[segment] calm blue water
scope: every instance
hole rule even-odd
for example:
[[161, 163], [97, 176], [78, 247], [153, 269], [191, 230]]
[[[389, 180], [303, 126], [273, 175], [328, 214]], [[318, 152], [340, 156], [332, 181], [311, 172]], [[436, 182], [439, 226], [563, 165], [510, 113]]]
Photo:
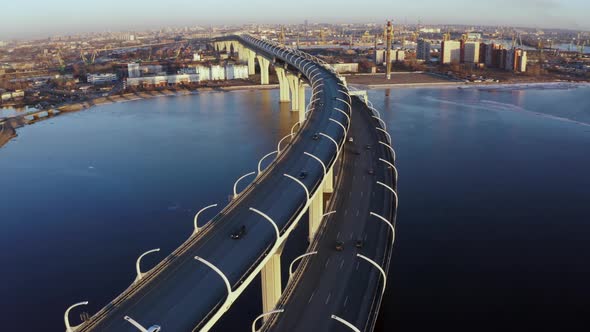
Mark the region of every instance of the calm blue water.
[[400, 207], [387, 296], [382, 308], [379, 330], [422, 331], [426, 330], [449, 331], [535, 331], [554, 325], [554, 331], [572, 331], [586, 323], [589, 316], [590, 278], [590, 87], [570, 90], [550, 90], [544, 89], [504, 91], [444, 89], [395, 90], [386, 98], [383, 91], [372, 91], [369, 96], [383, 113], [398, 153]]
[[[379, 330], [423, 330], [434, 325], [444, 330], [474, 331], [490, 325], [507, 331], [507, 321], [527, 322], [526, 327], [543, 326], [537, 316], [580, 320], [589, 314], [586, 303], [590, 295], [589, 239], [590, 185], [590, 88], [566, 90], [487, 91], [450, 89], [398, 89], [386, 98], [384, 89], [369, 92], [388, 125], [398, 154], [400, 206], [396, 242], [387, 297], [383, 305]], [[94, 313], [134, 280], [134, 260], [143, 251], [159, 247], [163, 251], [143, 260], [147, 269], [191, 235], [193, 214], [202, 207], [215, 202], [225, 204], [235, 179], [255, 168], [259, 157], [274, 149], [275, 143], [289, 131], [297, 116], [279, 108], [277, 91], [240, 91], [148, 100], [97, 107], [83, 112], [68, 114], [18, 130], [19, 137], [0, 149], [1, 194], [0, 199], [0, 313], [1, 325], [16, 331], [63, 331], [63, 310], [75, 301], [90, 300], [87, 312]], [[259, 302], [242, 298], [223, 320], [216, 330], [247, 331], [250, 318], [260, 313]], [[257, 294], [255, 285], [246, 295]]]
[[[94, 313], [129, 285], [135, 279], [135, 261], [139, 254], [153, 248], [161, 248], [162, 252], [146, 257], [142, 264], [148, 268], [171, 252], [192, 233], [194, 212], [212, 203], [227, 204], [235, 179], [256, 169], [259, 158], [276, 148], [276, 142], [290, 131], [292, 123], [297, 122], [297, 114], [279, 109], [278, 96], [274, 91], [241, 91], [225, 93], [208, 93], [197, 96], [172, 97], [101, 106], [82, 112], [69, 114], [20, 129], [18, 137], [0, 150], [0, 172], [2, 179], [0, 210], [0, 318], [4, 327], [28, 326], [26, 331], [63, 331], [63, 312], [69, 305], [82, 300], [89, 300], [88, 312]], [[77, 313], [72, 315], [72, 320], [78, 321]]]

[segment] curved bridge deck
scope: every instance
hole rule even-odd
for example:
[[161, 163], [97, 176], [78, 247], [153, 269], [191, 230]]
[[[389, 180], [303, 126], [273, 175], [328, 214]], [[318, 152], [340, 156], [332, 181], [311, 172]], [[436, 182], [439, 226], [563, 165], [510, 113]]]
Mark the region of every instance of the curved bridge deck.
[[[294, 51], [280, 48], [248, 36], [236, 37], [241, 43], [272, 60], [280, 59], [298, 70], [318, 92], [311, 112], [289, 146], [285, 148], [269, 168], [262, 174], [238, 197], [197, 234], [192, 237], [139, 281], [77, 329], [77, 331], [136, 331], [123, 317], [127, 315], [146, 325], [157, 324], [165, 331], [188, 331], [207, 327], [217, 314], [226, 310], [231, 303], [252, 280], [270, 256], [287, 237], [309, 205], [309, 199], [321, 184], [325, 174], [319, 162], [305, 155], [305, 151], [321, 159], [330, 168], [337, 158], [338, 150], [334, 141], [341, 147], [347, 138], [343, 127], [348, 127], [348, 116], [350, 112], [346, 102], [350, 98], [341, 85], [338, 77], [324, 66]], [[222, 271], [227, 277], [231, 290], [229, 297], [226, 286], [220, 276], [208, 266], [195, 260], [195, 256], [202, 257]], [[238, 241], [231, 239], [230, 234], [243, 225], [247, 226], [247, 234]], [[309, 196], [300, 184], [285, 174], [297, 177], [302, 170], [308, 173], [301, 181], [309, 192]], [[280, 235], [278, 239], [273, 225], [259, 214], [253, 212], [250, 208], [261, 211], [276, 223]], [[331, 137], [315, 140], [310, 137], [319, 132]], [[334, 108], [345, 110], [346, 115]]]

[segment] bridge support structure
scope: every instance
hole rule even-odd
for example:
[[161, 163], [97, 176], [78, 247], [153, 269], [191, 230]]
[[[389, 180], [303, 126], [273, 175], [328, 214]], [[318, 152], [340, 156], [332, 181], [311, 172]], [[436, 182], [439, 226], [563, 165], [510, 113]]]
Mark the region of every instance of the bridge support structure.
[[291, 101], [290, 97], [290, 93], [289, 82], [287, 78], [286, 70], [282, 67], [276, 66], [275, 69], [279, 82], [279, 87], [280, 91], [279, 96], [279, 100], [281, 103], [285, 102], [289, 102]]
[[309, 219], [309, 228], [308, 239], [311, 244], [321, 223], [324, 210], [324, 202], [323, 198], [324, 192], [323, 190], [317, 190], [315, 194], [312, 198], [308, 213]]
[[260, 68], [261, 81], [261, 85], [268, 85], [269, 83], [269, 72], [270, 60], [266, 59], [266, 58], [260, 55], [255, 56], [258, 60]]
[[253, 51], [247, 48], [245, 48], [245, 57], [247, 58], [248, 70], [248, 74], [250, 75], [254, 75], [255, 73], [255, 65], [256, 53]]
[[271, 257], [266, 263], [262, 269], [261, 272], [262, 300], [263, 312], [268, 312], [274, 309], [282, 293], [281, 266], [281, 257], [284, 245], [284, 243]]

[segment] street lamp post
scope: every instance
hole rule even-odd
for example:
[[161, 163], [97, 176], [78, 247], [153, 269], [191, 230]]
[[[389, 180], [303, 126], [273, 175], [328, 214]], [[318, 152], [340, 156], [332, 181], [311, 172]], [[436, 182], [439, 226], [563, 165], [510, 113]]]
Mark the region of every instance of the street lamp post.
[[197, 212], [194, 218], [194, 230], [193, 235], [197, 234], [200, 228], [198, 226], [198, 218], [201, 213], [206, 210], [210, 208], [218, 206], [218, 204], [213, 204], [203, 208]]
[[158, 252], [160, 251], [160, 248], [155, 248], [157, 249], [154, 249], [147, 251], [140, 255], [136, 261], [136, 270], [137, 274], [136, 278], [134, 282], [135, 283], [141, 280], [145, 274], [146, 273], [142, 273], [140, 267], [141, 259], [145, 256], [151, 253]]
[[257, 322], [261, 319], [265, 317], [276, 313], [280, 313], [284, 312], [284, 309], [276, 309], [260, 315], [254, 320], [251, 326], [251, 332], [257, 332], [256, 328], [255, 327]]
[[77, 328], [77, 326], [73, 327], [70, 325], [69, 318], [69, 312], [74, 308], [79, 306], [86, 305], [90, 302], [87, 301], [82, 301], [84, 302], [79, 302], [72, 305], [66, 309], [64, 316], [64, 321], [66, 329], [66, 332], [74, 332]]
[[331, 315], [331, 318], [341, 323], [349, 328], [353, 331], [356, 332], [361, 332], [360, 330], [353, 325], [347, 321], [335, 315]]

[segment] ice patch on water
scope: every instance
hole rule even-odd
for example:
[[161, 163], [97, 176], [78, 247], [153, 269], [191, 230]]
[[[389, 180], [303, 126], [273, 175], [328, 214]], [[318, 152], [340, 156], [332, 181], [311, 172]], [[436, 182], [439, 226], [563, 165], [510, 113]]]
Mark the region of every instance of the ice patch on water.
[[532, 111], [516, 105], [508, 103], [504, 103], [496, 101], [488, 100], [482, 100], [480, 103], [484, 105], [489, 105], [491, 109], [502, 111], [509, 111], [520, 112], [543, 117], [549, 119], [565, 122], [578, 124], [590, 127], [590, 124], [584, 122], [578, 121], [568, 118]]
[[522, 107], [512, 104], [489, 100], [481, 100], [474, 103], [470, 102], [464, 103], [453, 101], [437, 98], [430, 96], [425, 96], [424, 99], [432, 102], [445, 104], [473, 109], [482, 110], [502, 112], [509, 111], [523, 113], [525, 114], [539, 116], [548, 119], [564, 122], [578, 124], [583, 126], [590, 127], [590, 124], [583, 122], [567, 118], [528, 110]]

